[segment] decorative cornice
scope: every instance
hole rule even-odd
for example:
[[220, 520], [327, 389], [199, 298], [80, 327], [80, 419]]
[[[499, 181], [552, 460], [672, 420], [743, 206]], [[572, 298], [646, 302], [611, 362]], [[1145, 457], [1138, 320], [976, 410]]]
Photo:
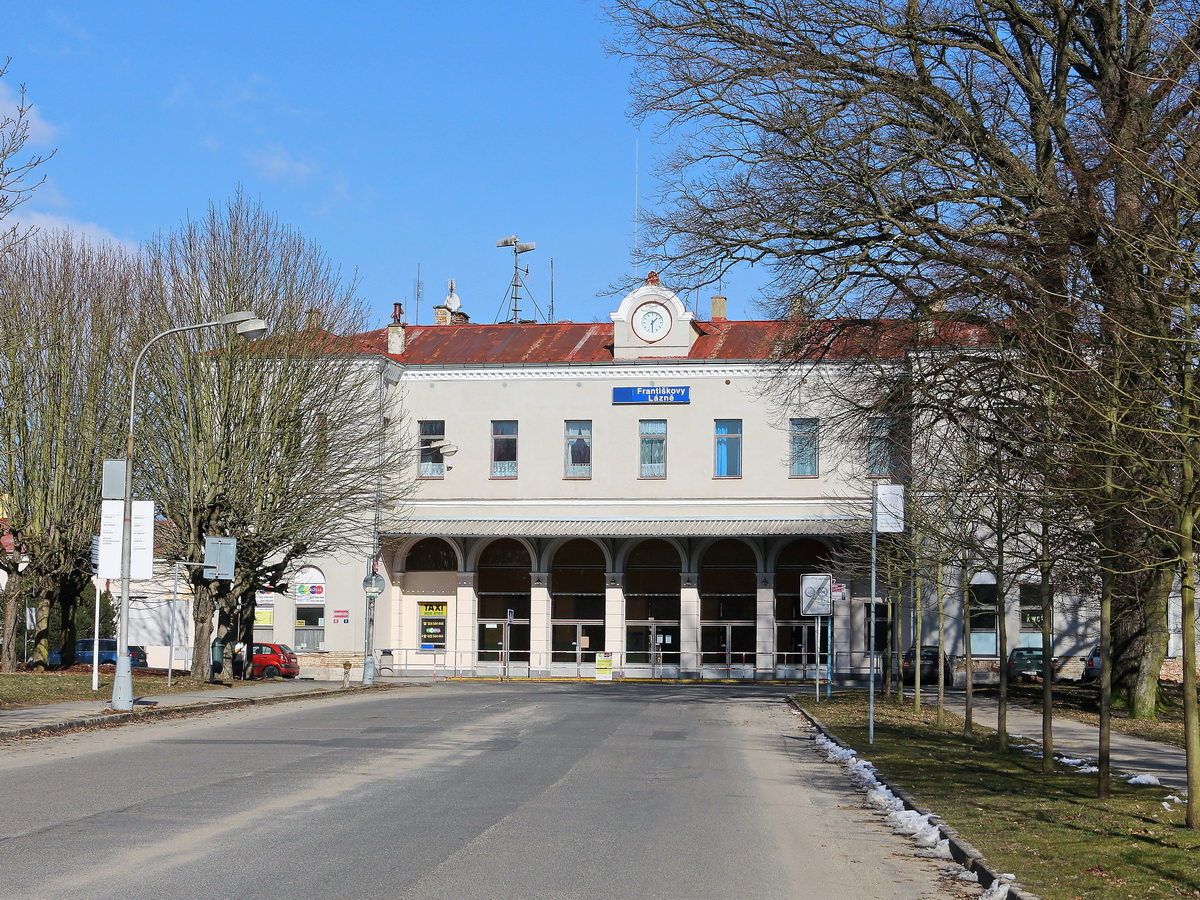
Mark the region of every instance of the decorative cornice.
[[409, 366], [404, 368], [403, 380], [410, 382], [449, 381], [490, 381], [559, 379], [564, 380], [611, 380], [615, 378], [676, 379], [683, 377], [740, 378], [756, 378], [768, 375], [768, 370], [779, 368], [779, 363], [767, 361], [756, 363], [718, 363], [674, 358], [670, 360], [621, 360], [610, 363], [562, 364], [506, 366], [465, 366], [442, 367]]

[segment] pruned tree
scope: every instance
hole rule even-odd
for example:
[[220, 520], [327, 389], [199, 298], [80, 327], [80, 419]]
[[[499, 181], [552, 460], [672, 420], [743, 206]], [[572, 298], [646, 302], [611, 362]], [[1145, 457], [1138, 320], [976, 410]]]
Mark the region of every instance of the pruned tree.
[[117, 453], [122, 441], [122, 396], [127, 390], [125, 363], [143, 284], [136, 258], [117, 247], [96, 246], [68, 233], [46, 232], [0, 251], [0, 381], [9, 386], [0, 409], [0, 517], [6, 520], [6, 552], [0, 553], [0, 568], [5, 574], [3, 647], [0, 668], [10, 672], [15, 664], [14, 636], [18, 610], [26, 598], [36, 599], [38, 624], [33, 658], [45, 666], [49, 645], [47, 628], [52, 603], [59, 606], [63, 624], [62, 645], [69, 665], [74, 642], [74, 606], [91, 578], [91, 538], [99, 529], [101, 460]]
[[316, 246], [239, 192], [225, 204], [212, 204], [206, 214], [154, 239], [146, 248], [147, 265], [158, 290], [153, 319], [164, 327], [215, 320], [231, 311], [251, 309], [271, 326], [269, 338], [244, 344], [233, 334], [211, 329], [188, 332], [157, 354], [148, 367], [146, 399], [139, 421], [138, 482], [168, 522], [170, 558], [193, 562], [202, 561], [206, 536], [237, 538], [237, 568], [232, 582], [207, 579], [200, 568], [190, 567], [195, 630], [192, 675], [207, 678], [214, 623], [219, 637], [233, 629], [238, 608], [249, 618], [256, 589], [282, 586], [301, 559], [313, 555], [356, 551], [368, 558], [374, 551], [372, 528], [379, 503], [399, 501], [408, 487], [389, 475], [401, 471], [400, 411], [385, 397], [384, 358], [363, 356], [364, 349], [343, 336], [362, 332], [365, 312], [352, 280], [346, 281]]

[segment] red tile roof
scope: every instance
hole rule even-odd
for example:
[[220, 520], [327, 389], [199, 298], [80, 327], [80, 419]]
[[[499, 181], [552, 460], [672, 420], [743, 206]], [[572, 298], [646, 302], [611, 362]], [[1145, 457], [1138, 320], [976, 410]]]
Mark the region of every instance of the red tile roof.
[[[909, 321], [829, 320], [806, 323], [802, 330], [797, 323], [770, 321], [717, 321], [695, 323], [699, 333], [686, 359], [696, 361], [765, 360], [776, 358], [787, 345], [804, 349], [790, 351], [806, 358], [897, 358], [916, 344], [975, 345], [994, 343], [989, 328], [950, 320], [940, 323], [934, 338], [917, 339], [919, 325]], [[501, 324], [464, 324], [409, 326], [405, 327], [405, 351], [393, 358], [407, 365], [450, 366], [490, 364], [533, 365], [572, 363], [605, 363], [613, 361], [613, 323]], [[387, 353], [387, 327], [349, 338], [366, 353]]]

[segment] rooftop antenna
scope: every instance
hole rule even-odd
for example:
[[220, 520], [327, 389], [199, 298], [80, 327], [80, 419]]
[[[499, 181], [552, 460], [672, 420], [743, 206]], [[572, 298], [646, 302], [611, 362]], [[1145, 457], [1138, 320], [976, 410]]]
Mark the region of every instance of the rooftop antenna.
[[635, 283], [639, 276], [639, 255], [640, 251], [639, 238], [639, 187], [638, 183], [639, 173], [639, 141], [635, 137], [634, 194], [634, 274]]
[[548, 323], [555, 323], [554, 298], [554, 258], [550, 259], [550, 290], [549, 309], [547, 319]]
[[414, 325], [419, 324], [420, 305], [423, 294], [423, 283], [421, 277], [421, 264], [418, 262], [416, 281], [414, 290], [415, 300], [415, 304]]
[[506, 321], [513, 323], [520, 323], [520, 287], [521, 283], [520, 254], [536, 249], [536, 242], [520, 242], [516, 235], [512, 235], [498, 240], [496, 244], [497, 248], [512, 247], [514, 256], [514, 273], [510, 288], [510, 294], [509, 317]]

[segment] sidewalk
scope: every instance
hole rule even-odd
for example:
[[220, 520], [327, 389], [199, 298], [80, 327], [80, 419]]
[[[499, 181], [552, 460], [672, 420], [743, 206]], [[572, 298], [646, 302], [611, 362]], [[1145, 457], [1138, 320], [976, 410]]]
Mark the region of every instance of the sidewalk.
[[[1111, 731], [1111, 764], [1114, 779], [1122, 775], [1153, 775], [1166, 787], [1184, 797], [1186, 789], [1186, 759], [1184, 749]], [[1054, 754], [1059, 757], [1082, 758], [1094, 764], [1098, 754], [1099, 728], [1063, 717], [1055, 717], [1053, 723]], [[1009, 702], [1007, 710], [1007, 731], [1011, 737], [1021, 736], [1041, 746], [1042, 732], [1042, 715]], [[973, 723], [995, 730], [998, 720], [998, 702], [994, 699], [975, 696], [973, 706]], [[945, 704], [947, 709], [962, 717], [965, 711], [965, 692], [946, 691]], [[936, 695], [929, 699], [923, 689], [922, 704], [936, 703]]]
[[[108, 725], [138, 720], [160, 713], [183, 710], [208, 711], [260, 703], [343, 692], [341, 681], [320, 681], [289, 679], [235, 682], [224, 687], [135, 698], [133, 712], [108, 712], [112, 694], [101, 690], [94, 700], [75, 701], [0, 711], [0, 741], [9, 738], [97, 725]], [[379, 686], [412, 682], [406, 679], [376, 678]], [[356, 693], [363, 688], [360, 683], [352, 682], [346, 693]]]

